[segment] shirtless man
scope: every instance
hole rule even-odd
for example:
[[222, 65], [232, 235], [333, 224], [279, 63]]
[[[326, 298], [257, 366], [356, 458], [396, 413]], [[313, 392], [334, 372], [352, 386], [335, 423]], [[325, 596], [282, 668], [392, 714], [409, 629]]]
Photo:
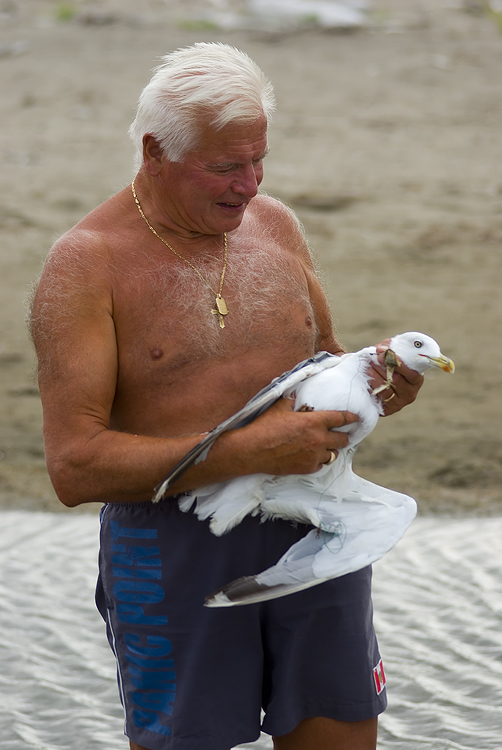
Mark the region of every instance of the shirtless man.
[[[195, 516], [181, 513], [174, 497], [152, 505], [152, 489], [207, 432], [238, 409], [274, 377], [320, 350], [343, 353], [332, 328], [329, 310], [296, 217], [282, 203], [258, 193], [267, 149], [267, 126], [274, 103], [269, 82], [244, 53], [220, 44], [202, 44], [170, 54], [143, 93], [131, 132], [142, 157], [135, 182], [97, 208], [60, 239], [50, 252], [34, 299], [32, 329], [38, 356], [48, 471], [60, 500], [69, 507], [89, 502], [103, 502], [98, 602], [119, 667], [119, 684], [126, 713], [126, 731], [132, 750], [223, 750], [259, 736], [261, 706], [266, 712], [263, 729], [273, 736], [275, 750], [374, 750], [378, 715], [385, 707], [385, 692], [375, 688], [373, 673], [380, 660], [371, 621], [370, 574], [369, 568], [278, 601], [227, 610], [209, 610], [201, 606], [205, 595], [230, 579], [269, 567], [307, 530], [282, 521], [261, 523], [250, 517], [224, 537], [215, 538]], [[177, 492], [258, 471], [278, 475], [314, 472], [346, 443], [346, 435], [332, 430], [357, 417], [333, 412], [295, 413], [290, 400], [282, 400], [250, 425], [220, 437], [205, 461], [190, 469], [173, 490]], [[382, 393], [389, 413], [413, 401], [423, 380], [404, 366], [395, 372], [395, 390]], [[375, 371], [376, 384], [384, 372]]]

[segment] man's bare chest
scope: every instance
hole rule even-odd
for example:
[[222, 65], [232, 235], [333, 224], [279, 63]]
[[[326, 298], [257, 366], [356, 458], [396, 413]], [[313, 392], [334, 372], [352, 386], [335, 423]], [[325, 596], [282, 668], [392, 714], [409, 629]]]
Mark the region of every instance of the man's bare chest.
[[184, 369], [190, 362], [229, 356], [240, 350], [292, 347], [304, 351], [313, 347], [316, 336], [314, 313], [311, 306], [306, 279], [300, 264], [283, 256], [275, 257], [269, 252], [254, 251], [247, 256], [230, 253], [222, 291], [228, 313], [224, 317], [224, 327], [220, 326], [222, 317], [214, 312], [216, 308], [215, 297], [219, 290], [220, 268], [216, 262], [201, 264], [201, 277], [189, 266], [180, 262], [163, 267], [138, 268], [125, 276], [115, 296], [114, 310], [120, 359], [123, 369], [131, 360], [155, 371]]

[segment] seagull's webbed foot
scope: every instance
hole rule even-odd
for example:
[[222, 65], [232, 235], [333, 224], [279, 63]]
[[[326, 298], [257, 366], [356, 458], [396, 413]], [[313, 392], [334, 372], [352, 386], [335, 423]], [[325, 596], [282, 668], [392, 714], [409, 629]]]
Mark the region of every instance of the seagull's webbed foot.
[[387, 379], [382, 385], [372, 390], [372, 395], [376, 395], [381, 392], [390, 388], [393, 392], [391, 396], [386, 400], [389, 401], [394, 397], [396, 389], [392, 381], [394, 370], [398, 367], [402, 365], [402, 363], [397, 356], [391, 349], [387, 349], [384, 354], [384, 363], [386, 366]]

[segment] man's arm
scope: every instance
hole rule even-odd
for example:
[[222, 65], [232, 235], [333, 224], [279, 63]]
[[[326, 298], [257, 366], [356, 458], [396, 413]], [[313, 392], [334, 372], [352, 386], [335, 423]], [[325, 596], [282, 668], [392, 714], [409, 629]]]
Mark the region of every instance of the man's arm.
[[117, 379], [117, 347], [113, 317], [112, 295], [105, 254], [93, 248], [93, 237], [89, 234], [64, 238], [51, 250], [34, 299], [32, 318], [32, 333], [37, 353], [39, 382], [44, 414], [44, 439], [48, 471], [61, 502], [70, 506], [93, 500], [103, 501], [116, 498], [123, 501], [149, 498], [148, 488], [154, 486], [155, 476], [161, 475], [171, 457], [174, 462], [197, 442], [196, 438], [180, 440], [178, 450], [166, 440], [131, 435], [110, 430], [110, 417]]

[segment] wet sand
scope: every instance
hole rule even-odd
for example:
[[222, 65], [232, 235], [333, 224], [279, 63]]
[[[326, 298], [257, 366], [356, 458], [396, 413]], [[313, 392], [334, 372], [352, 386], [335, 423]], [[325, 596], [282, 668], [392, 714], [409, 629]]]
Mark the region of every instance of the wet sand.
[[137, 98], [159, 55], [199, 40], [219, 40], [244, 49], [261, 65], [275, 85], [279, 107], [272, 126], [263, 189], [291, 203], [301, 218], [320, 263], [341, 340], [352, 350], [405, 330], [421, 330], [434, 336], [458, 367], [454, 376], [431, 372], [416, 404], [398, 415], [382, 421], [357, 452], [356, 469], [364, 477], [416, 496], [421, 512], [490, 514], [502, 512], [501, 376], [502, 178], [500, 167], [502, 120], [502, 36], [495, 15], [482, 11], [482, 3], [397, 0], [374, 1], [367, 28], [340, 34], [315, 28], [218, 30], [198, 21], [207, 9], [240, 7], [240, 2], [143, 2], [140, 7], [132, 0], [62, 3], [45, 0], [1, 0], [0, 5], [1, 148], [0, 219], [0, 414], [0, 507], [62, 510], [45, 471], [41, 433], [42, 413], [34, 373], [35, 361], [24, 323], [25, 298], [54, 239], [96, 205], [131, 181], [133, 152], [127, 133]]

